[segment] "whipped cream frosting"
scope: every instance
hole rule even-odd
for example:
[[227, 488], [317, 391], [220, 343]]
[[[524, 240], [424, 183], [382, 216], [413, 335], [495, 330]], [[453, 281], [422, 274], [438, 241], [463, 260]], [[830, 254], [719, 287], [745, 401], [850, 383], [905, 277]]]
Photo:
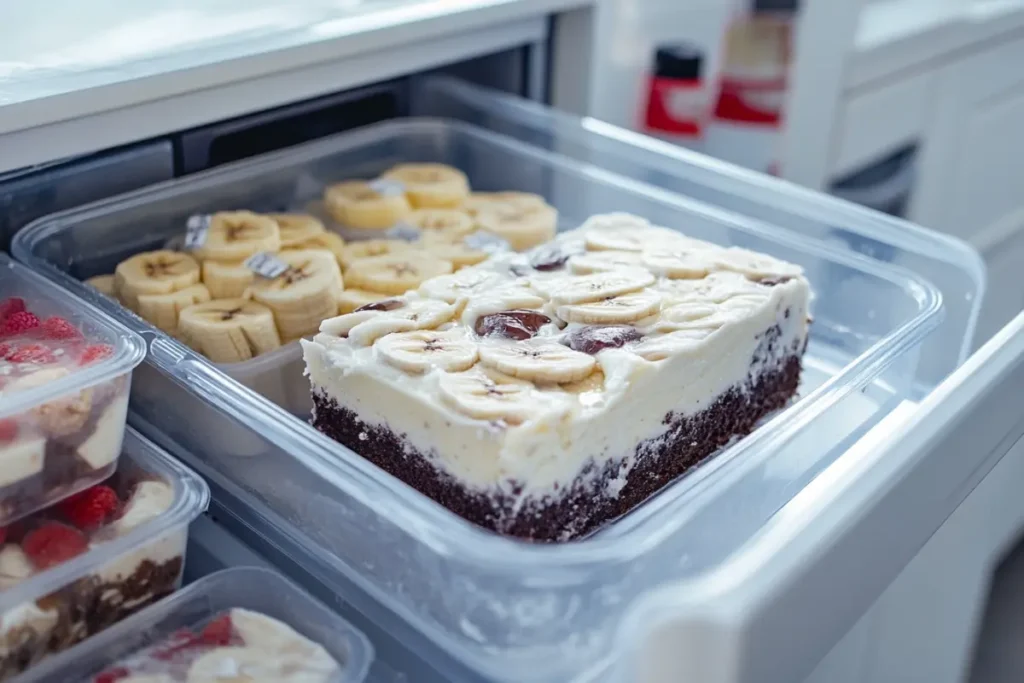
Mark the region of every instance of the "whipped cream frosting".
[[[703, 412], [728, 390], [744, 390], [765, 370], [776, 370], [785, 358], [803, 353], [808, 327], [809, 285], [798, 266], [756, 252], [713, 245], [625, 214], [601, 215], [526, 254], [498, 254], [481, 264], [427, 281], [417, 290], [389, 303], [324, 321], [316, 338], [302, 343], [313, 392], [325, 394], [369, 425], [385, 427], [467, 486], [519, 496], [550, 495], [576, 480], [590, 463], [620, 462], [619, 477], [607, 486], [620, 487], [636, 461], [638, 444], [647, 443], [655, 456], [658, 437], [666, 433], [665, 415], [680, 417]], [[508, 311], [539, 312], [529, 337], [506, 338], [487, 316]], [[775, 335], [773, 345], [761, 344], [767, 334]]]

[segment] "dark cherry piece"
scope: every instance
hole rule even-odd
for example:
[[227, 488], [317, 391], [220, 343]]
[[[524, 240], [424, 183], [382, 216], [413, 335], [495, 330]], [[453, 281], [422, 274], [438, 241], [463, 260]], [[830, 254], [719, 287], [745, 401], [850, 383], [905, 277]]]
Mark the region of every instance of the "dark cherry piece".
[[373, 311], [391, 311], [402, 307], [403, 303], [397, 299], [387, 299], [380, 301], [366, 304], [355, 309], [354, 312]]
[[767, 277], [757, 280], [759, 284], [771, 287], [786, 283], [792, 280], [792, 276], [784, 276]]
[[524, 340], [532, 338], [543, 325], [552, 321], [549, 317], [541, 313], [529, 310], [515, 309], [479, 317], [473, 327], [479, 336], [499, 336], [516, 340]]
[[571, 248], [564, 245], [552, 245], [539, 248], [533, 251], [530, 257], [530, 265], [535, 269], [539, 271], [551, 271], [559, 269], [568, 261], [571, 256], [583, 253], [583, 249], [576, 247]]
[[643, 336], [636, 328], [628, 326], [592, 326], [579, 328], [566, 336], [565, 343], [573, 350], [592, 355], [609, 348], [619, 348], [628, 343], [640, 340]]

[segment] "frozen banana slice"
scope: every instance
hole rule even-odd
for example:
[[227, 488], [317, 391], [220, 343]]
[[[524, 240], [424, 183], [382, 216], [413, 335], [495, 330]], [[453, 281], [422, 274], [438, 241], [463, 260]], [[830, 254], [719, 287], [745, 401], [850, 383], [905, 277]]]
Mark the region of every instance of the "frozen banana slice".
[[454, 209], [417, 209], [412, 212], [406, 220], [409, 225], [419, 230], [424, 240], [430, 239], [445, 242], [457, 242], [474, 231], [476, 227], [474, 219], [465, 211]]
[[169, 294], [196, 284], [200, 281], [200, 268], [196, 260], [189, 255], [167, 250], [140, 253], [123, 261], [115, 269], [115, 291], [121, 301], [132, 310], [138, 312], [138, 296], [146, 294]]
[[461, 208], [472, 216], [476, 216], [480, 211], [485, 209], [505, 206], [515, 208], [542, 207], [548, 204], [542, 196], [530, 193], [510, 191], [502, 192], [474, 192], [462, 203]]
[[111, 274], [95, 276], [87, 279], [85, 283], [94, 289], [107, 296], [116, 298], [115, 281], [115, 276]]
[[325, 232], [315, 235], [309, 237], [294, 246], [285, 248], [281, 251], [286, 251], [310, 249], [321, 249], [329, 251], [333, 254], [340, 266], [344, 255], [346, 244], [344, 239], [339, 235], [335, 233], [325, 231]]
[[347, 288], [341, 292], [338, 298], [338, 315], [350, 313], [364, 306], [382, 301], [388, 299], [389, 295], [382, 294], [354, 288]]
[[383, 179], [395, 181], [402, 184], [405, 189], [405, 193], [414, 208], [455, 208], [461, 205], [469, 195], [469, 183], [466, 175], [457, 169], [446, 165], [434, 163], [409, 163], [398, 165], [382, 175]]
[[472, 248], [461, 242], [451, 243], [424, 238], [419, 244], [426, 252], [446, 261], [451, 262], [455, 270], [480, 263], [486, 260], [489, 256], [486, 252]]
[[358, 260], [347, 269], [345, 276], [349, 286], [385, 294], [401, 294], [417, 287], [425, 281], [433, 277], [453, 273], [453, 266], [451, 262], [426, 253], [419, 253], [409, 250], [391, 254]]
[[557, 228], [558, 212], [550, 205], [523, 205], [495, 203], [477, 211], [476, 216], [478, 228], [506, 240], [512, 248], [519, 252], [549, 241], [554, 238]]
[[193, 252], [197, 259], [234, 263], [241, 262], [258, 252], [275, 252], [281, 248], [280, 231], [277, 222], [267, 216], [260, 215], [249, 211], [238, 211], [234, 212], [220, 212], [212, 215], [204, 243]]
[[185, 343], [214, 362], [223, 363], [244, 361], [273, 350], [281, 346], [281, 341], [276, 328], [272, 311], [264, 305], [243, 299], [224, 299], [198, 304], [183, 310], [179, 318], [179, 335]]
[[346, 226], [361, 229], [384, 230], [405, 219], [411, 210], [409, 202], [404, 194], [378, 191], [370, 182], [359, 180], [341, 182], [330, 186], [325, 190], [324, 199], [326, 209], [335, 220]]
[[277, 222], [280, 234], [280, 246], [282, 250], [301, 247], [308, 240], [325, 233], [326, 229], [321, 221], [315, 217], [307, 214], [267, 214], [267, 217]]
[[596, 366], [596, 361], [593, 356], [573, 350], [557, 342], [534, 339], [529, 341], [509, 342], [497, 342], [482, 344], [479, 352], [481, 362], [486, 366], [513, 377], [537, 383], [554, 384], [577, 382], [589, 376]]
[[422, 373], [432, 368], [438, 368], [451, 372], [463, 371], [473, 366], [478, 357], [476, 344], [466, 336], [465, 332], [460, 330], [441, 331], [431, 330], [414, 331], [389, 334], [375, 341], [374, 347], [376, 352], [386, 363], [404, 371], [412, 373]]
[[540, 394], [531, 383], [511, 377], [484, 367], [477, 366], [467, 371], [441, 375], [438, 386], [441, 399], [453, 409], [471, 418], [489, 421], [500, 420], [511, 425], [517, 425], [543, 413], [545, 406], [539, 399]]
[[606, 325], [611, 324], [626, 324], [638, 321], [659, 312], [662, 298], [658, 293], [651, 290], [642, 290], [637, 292], [630, 293], [589, 302], [560, 306], [556, 308], [556, 315], [563, 320], [573, 323]]
[[336, 260], [330, 252], [322, 250], [283, 251], [277, 256], [290, 267], [277, 278], [255, 278], [246, 295], [272, 309], [281, 339], [292, 340], [316, 332], [323, 320], [336, 316], [339, 297], [343, 289], [341, 273]]
[[195, 304], [209, 301], [212, 297], [207, 288], [200, 283], [169, 294], [146, 294], [138, 296], [138, 312], [140, 316], [160, 329], [173, 335], [177, 333], [179, 315], [182, 310]]
[[222, 299], [242, 297], [255, 278], [255, 273], [243, 263], [225, 263], [217, 261], [207, 260], [202, 263], [202, 278], [204, 284], [214, 299]]
[[363, 259], [410, 250], [410, 243], [404, 240], [384, 239], [368, 240], [348, 243], [342, 251], [339, 262], [344, 272], [356, 262]]

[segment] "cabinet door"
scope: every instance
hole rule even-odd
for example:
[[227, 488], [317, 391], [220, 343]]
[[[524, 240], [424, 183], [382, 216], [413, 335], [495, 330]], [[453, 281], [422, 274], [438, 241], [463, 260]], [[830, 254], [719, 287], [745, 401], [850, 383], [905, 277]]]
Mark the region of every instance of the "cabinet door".
[[[1004, 324], [1024, 306], [1024, 259], [1020, 245], [1024, 239], [1024, 69], [1024, 39], [1018, 37], [949, 64], [938, 76], [936, 105], [924, 141], [917, 184], [911, 204], [911, 220], [969, 241], [986, 257], [991, 276], [1004, 275], [999, 282], [993, 280], [983, 305], [984, 330], [979, 333], [979, 343]], [[1017, 276], [1004, 277], [1016, 271]]]

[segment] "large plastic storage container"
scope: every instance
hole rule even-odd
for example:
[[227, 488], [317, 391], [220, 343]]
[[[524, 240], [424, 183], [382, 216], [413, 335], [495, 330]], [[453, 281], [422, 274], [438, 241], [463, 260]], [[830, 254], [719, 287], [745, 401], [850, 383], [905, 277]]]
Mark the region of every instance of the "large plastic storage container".
[[274, 572], [262, 568], [247, 567], [222, 570], [198, 580], [167, 599], [146, 609], [92, 640], [51, 660], [30, 673], [24, 682], [59, 681], [73, 683], [93, 681], [93, 676], [105, 670], [116, 669], [118, 662], [138, 651], [164, 641], [183, 628], [197, 631], [210, 620], [237, 608], [254, 611], [277, 620], [324, 647], [340, 666], [337, 676], [326, 683], [360, 683], [365, 679], [373, 658], [373, 649], [366, 637], [343, 619], [289, 581]]
[[[109, 477], [116, 469], [124, 431], [133, 369], [141, 363], [146, 350], [142, 339], [96, 307], [78, 300], [36, 273], [0, 253], [0, 307], [5, 308], [0, 341], [0, 525], [11, 522]], [[49, 318], [61, 318], [76, 328], [48, 328]], [[13, 317], [36, 318], [34, 327], [15, 333], [28, 323]], [[27, 310], [6, 313], [18, 301], [17, 308]]]
[[[32, 550], [28, 546], [40, 546], [27, 535], [18, 547], [10, 542], [15, 530], [7, 530], [8, 544], [4, 546], [0, 584], [0, 680], [5, 680], [45, 658], [69, 647], [109, 627], [179, 587], [184, 563], [189, 524], [207, 508], [210, 491], [203, 480], [129, 427], [125, 435], [123, 453], [117, 473], [108, 482], [125, 505], [141, 482], [154, 481], [170, 486], [170, 499], [145, 491], [146, 498], [125, 509], [124, 516], [91, 533], [87, 550], [61, 563], [31, 567], [39, 559], [54, 560], [59, 548]], [[31, 530], [46, 533], [45, 525], [66, 526], [61, 510], [44, 510], [17, 523]], [[48, 543], [69, 543], [65, 533]], [[27, 569], [35, 569], [26, 578], [15, 579]], [[131, 526], [124, 526], [124, 519], [131, 519]]]
[[[915, 376], [919, 345], [942, 318], [942, 297], [930, 283], [897, 266], [885, 264], [778, 225], [709, 204], [454, 121], [415, 119], [385, 123], [39, 220], [16, 237], [15, 255], [67, 288], [91, 299], [152, 340], [150, 358], [136, 384], [133, 406], [156, 440], [195, 455], [202, 472], [240, 501], [253, 526], [297, 540], [317, 562], [357, 583], [385, 606], [472, 667], [495, 680], [562, 681], [605, 666], [613, 655], [614, 625], [632, 600], [658, 583], [710, 571], [751, 536], [798, 491], [843, 452], [845, 442], [863, 432], [907, 394]], [[559, 209], [562, 227], [574, 227], [594, 213], [625, 210], [706, 240], [763, 251], [804, 266], [816, 293], [814, 327], [799, 402], [602, 533], [567, 545], [532, 545], [493, 535], [466, 522], [387, 475], [266, 398], [246, 390], [208, 361], [110, 301], [89, 293], [78, 279], [110, 271], [120, 259], [180, 234], [190, 214], [230, 208], [273, 210], [305, 206], [328, 181], [373, 176], [404, 160], [439, 162], [462, 168], [476, 190], [517, 190], [539, 193]], [[278, 379], [306, 386], [301, 374], [288, 371]]]

